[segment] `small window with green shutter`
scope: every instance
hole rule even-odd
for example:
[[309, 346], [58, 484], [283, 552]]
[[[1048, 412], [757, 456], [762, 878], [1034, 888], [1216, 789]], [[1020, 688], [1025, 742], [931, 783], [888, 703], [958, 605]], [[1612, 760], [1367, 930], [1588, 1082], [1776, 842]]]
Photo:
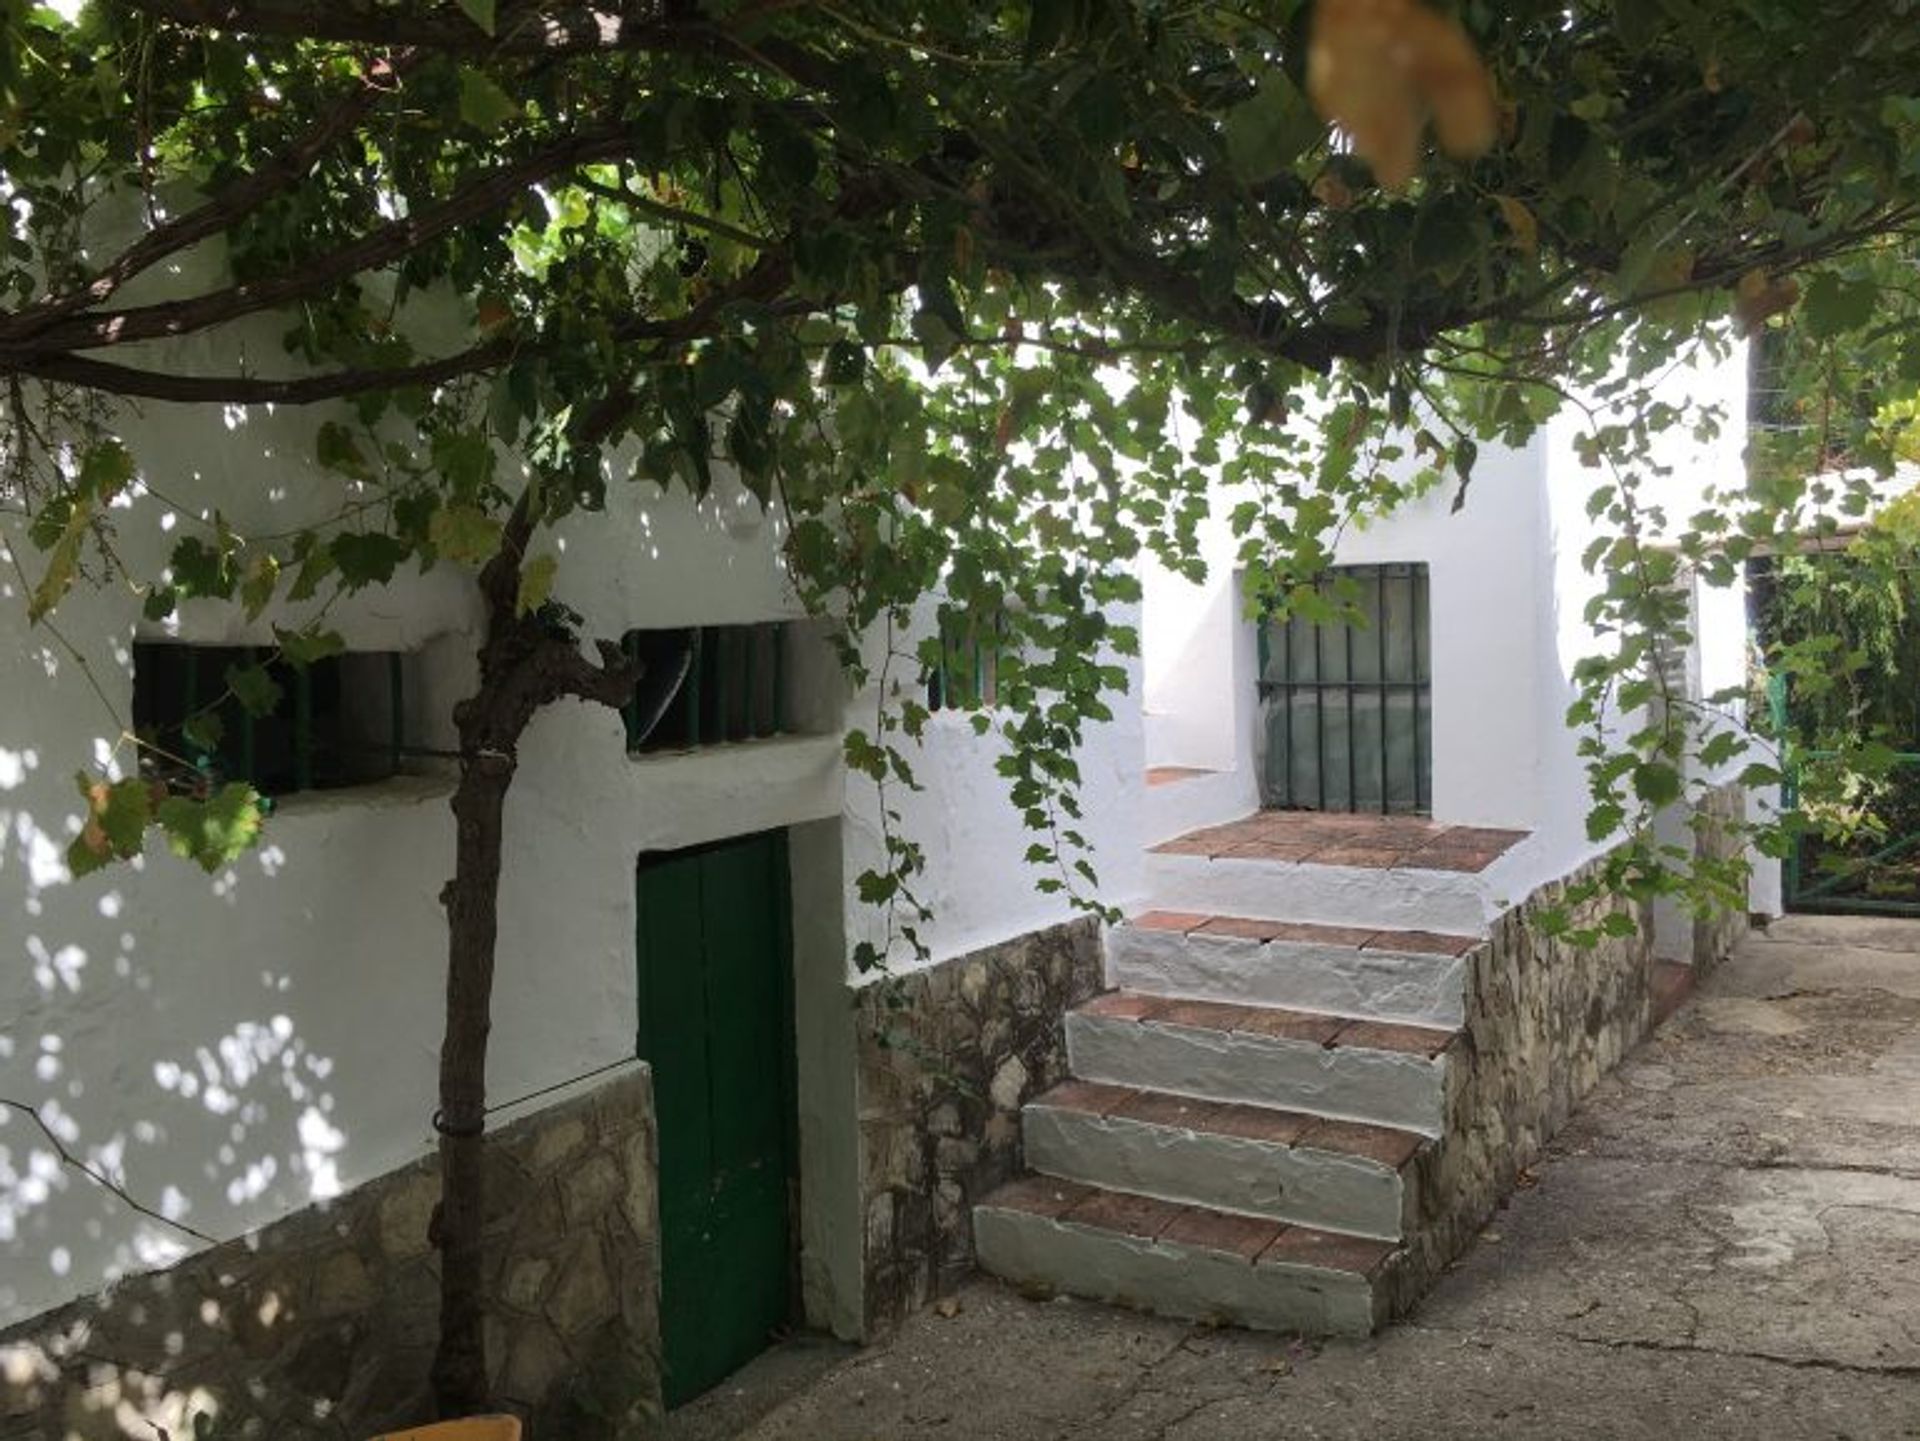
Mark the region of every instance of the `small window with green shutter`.
[[415, 749], [407, 744], [404, 728], [406, 655], [399, 652], [350, 652], [295, 667], [269, 647], [212, 646], [170, 641], [133, 644], [133, 726], [143, 746], [143, 766], [153, 777], [180, 785], [245, 781], [270, 798], [374, 783], [402, 773]]
[[776, 621], [750, 624], [635, 630], [622, 640], [626, 653], [640, 662], [642, 674], [632, 701], [624, 710], [629, 752], [644, 755], [768, 739], [789, 732], [788, 693], [793, 626]]
[[940, 627], [938, 661], [927, 670], [927, 706], [929, 710], [971, 710], [994, 706], [998, 701], [1000, 663], [1006, 642], [1005, 624], [997, 614], [988, 622], [961, 612], [944, 618]]

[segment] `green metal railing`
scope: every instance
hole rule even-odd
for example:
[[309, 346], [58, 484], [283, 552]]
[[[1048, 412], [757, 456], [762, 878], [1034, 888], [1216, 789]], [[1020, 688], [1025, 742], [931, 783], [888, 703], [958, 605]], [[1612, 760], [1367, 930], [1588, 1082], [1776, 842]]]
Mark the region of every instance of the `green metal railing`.
[[[1920, 753], [1898, 752], [1891, 757], [1886, 789], [1874, 802], [1883, 826], [1866, 832], [1868, 838], [1830, 836], [1811, 818], [1795, 835], [1782, 864], [1783, 900], [1787, 911], [1814, 914], [1920, 915]], [[1795, 752], [1782, 768], [1782, 812], [1790, 814], [1801, 809], [1803, 773], [1808, 766], [1840, 760], [1840, 753], [1826, 749]], [[1773, 731], [1785, 751], [1789, 732], [1786, 676], [1768, 677], [1767, 696]]]

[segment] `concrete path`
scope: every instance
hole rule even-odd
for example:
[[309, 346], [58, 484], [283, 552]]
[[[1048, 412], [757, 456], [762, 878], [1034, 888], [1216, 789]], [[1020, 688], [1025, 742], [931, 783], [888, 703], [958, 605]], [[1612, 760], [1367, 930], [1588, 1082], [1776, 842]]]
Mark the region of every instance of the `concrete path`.
[[1920, 924], [1792, 918], [1755, 938], [1593, 1096], [1520, 1191], [1411, 1319], [1368, 1342], [1316, 1344], [1184, 1325], [1072, 1301], [1032, 1301], [984, 1280], [960, 1293], [955, 1314], [924, 1313], [884, 1345], [850, 1354], [814, 1349], [810, 1373], [798, 1376], [793, 1354], [777, 1355], [673, 1420], [675, 1437], [780, 1441], [1257, 1441], [1305, 1438], [1876, 1438], [1920, 1435]]

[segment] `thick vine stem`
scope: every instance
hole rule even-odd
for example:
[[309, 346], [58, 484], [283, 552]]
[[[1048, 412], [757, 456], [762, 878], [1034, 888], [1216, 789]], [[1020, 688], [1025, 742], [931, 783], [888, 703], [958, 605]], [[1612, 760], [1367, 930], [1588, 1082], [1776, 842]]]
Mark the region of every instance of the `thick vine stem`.
[[532, 525], [524, 498], [506, 524], [501, 547], [479, 576], [488, 616], [477, 691], [454, 709], [461, 750], [460, 779], [451, 803], [456, 822], [455, 873], [442, 895], [448, 913], [449, 943], [437, 1126], [442, 1167], [442, 1197], [432, 1236], [441, 1253], [441, 1334], [431, 1374], [439, 1414], [450, 1418], [486, 1408], [489, 1390], [483, 1326], [486, 1302], [484, 1266], [486, 1067], [497, 934], [505, 802], [518, 766], [518, 746], [527, 726], [543, 706], [570, 697], [617, 707], [626, 703], [639, 677], [639, 666], [609, 642], [599, 642], [599, 664], [583, 656], [573, 638], [535, 613], [521, 613], [517, 605], [521, 564]]

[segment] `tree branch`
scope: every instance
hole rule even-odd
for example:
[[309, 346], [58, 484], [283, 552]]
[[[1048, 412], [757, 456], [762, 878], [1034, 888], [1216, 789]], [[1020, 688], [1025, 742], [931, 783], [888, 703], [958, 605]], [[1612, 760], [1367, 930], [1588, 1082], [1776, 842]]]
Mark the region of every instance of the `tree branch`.
[[574, 166], [612, 159], [622, 154], [632, 140], [622, 127], [583, 131], [513, 163], [482, 172], [443, 201], [416, 215], [391, 222], [330, 253], [304, 262], [297, 271], [262, 281], [244, 282], [192, 298], [69, 318], [41, 328], [29, 344], [0, 339], [0, 367], [10, 368], [32, 359], [34, 351], [77, 350], [180, 336], [310, 296], [340, 280], [402, 258], [438, 236], [478, 220], [541, 179]]
[[316, 0], [130, 0], [134, 8], [181, 25], [267, 37], [416, 46], [424, 49], [548, 55], [668, 47], [689, 26], [667, 20], [665, 4], [593, 6], [519, 3], [500, 6], [493, 34], [486, 33], [456, 5], [384, 6]]
[[[127, 282], [161, 260], [229, 228], [235, 220], [299, 183], [327, 151], [359, 125], [381, 100], [396, 92], [364, 75], [358, 85], [291, 146], [202, 205], [152, 229], [120, 253], [81, 288], [60, 296], [51, 296], [0, 320], [0, 340], [31, 338], [64, 316], [105, 302]], [[407, 52], [384, 61], [388, 79], [396, 80], [419, 61], [419, 52]]]

